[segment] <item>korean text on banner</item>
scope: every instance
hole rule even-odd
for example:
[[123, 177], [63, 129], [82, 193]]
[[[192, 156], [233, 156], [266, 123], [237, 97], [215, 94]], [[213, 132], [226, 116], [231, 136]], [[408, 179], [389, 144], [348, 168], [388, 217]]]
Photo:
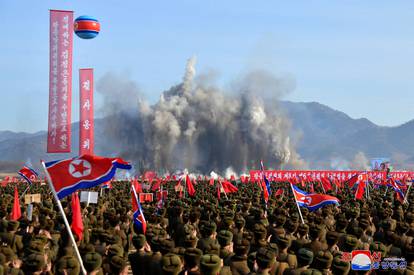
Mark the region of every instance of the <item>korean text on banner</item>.
[[79, 155], [88, 154], [93, 155], [94, 147], [94, 125], [93, 102], [93, 69], [80, 69], [79, 73], [80, 89], [80, 113], [79, 134], [80, 132], [79, 141]]
[[66, 153], [71, 151], [71, 107], [72, 85], [72, 58], [73, 36], [73, 11], [64, 11], [50, 10], [50, 60], [49, 83], [49, 109], [48, 126], [47, 149], [47, 153]]

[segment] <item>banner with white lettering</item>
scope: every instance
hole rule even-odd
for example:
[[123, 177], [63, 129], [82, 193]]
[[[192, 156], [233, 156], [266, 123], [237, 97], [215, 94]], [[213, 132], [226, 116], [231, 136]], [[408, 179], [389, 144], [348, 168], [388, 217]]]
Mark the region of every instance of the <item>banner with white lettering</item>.
[[93, 69], [79, 69], [80, 93], [80, 105], [79, 138], [79, 155], [88, 154], [93, 155], [94, 147], [94, 124], [93, 101]]
[[[323, 177], [331, 180], [336, 179], [342, 182], [349, 180], [353, 176], [357, 174], [363, 173], [367, 173], [369, 179], [382, 180], [386, 180], [386, 172], [378, 171], [338, 171], [320, 170], [316, 171], [296, 170], [286, 170], [282, 171], [278, 170], [266, 170], [265, 173], [266, 178], [272, 181], [280, 181], [278, 182], [287, 181], [297, 180], [312, 181], [320, 181]], [[250, 170], [250, 177], [251, 181], [256, 181], [262, 179], [262, 171], [258, 170]]]
[[64, 153], [71, 152], [71, 107], [72, 85], [72, 60], [73, 38], [73, 11], [50, 10], [50, 60], [49, 83], [49, 109], [48, 126], [47, 149], [47, 153]]

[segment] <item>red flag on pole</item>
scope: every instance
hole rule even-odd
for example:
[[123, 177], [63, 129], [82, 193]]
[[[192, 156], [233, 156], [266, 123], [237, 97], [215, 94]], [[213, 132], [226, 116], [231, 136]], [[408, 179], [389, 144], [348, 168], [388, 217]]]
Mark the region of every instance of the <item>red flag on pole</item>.
[[4, 178], [1, 183], [2, 188], [3, 187], [8, 186], [6, 185], [10, 182], [10, 178], [11, 177], [8, 176], [4, 177]]
[[227, 193], [238, 192], [238, 188], [236, 187], [228, 181], [226, 179], [223, 183], [222, 181], [222, 186], [225, 192]]
[[82, 240], [83, 236], [83, 228], [84, 230], [83, 224], [81, 210], [79, 199], [77, 192], [73, 193], [72, 194], [71, 206], [72, 208], [72, 221], [71, 228], [74, 233], [78, 238], [78, 240]]
[[186, 175], [186, 181], [185, 179], [186, 183], [187, 191], [189, 195], [189, 196], [193, 197], [194, 196], [196, 192], [194, 187], [188, 175]]
[[80, 69], [79, 72], [80, 98], [80, 104], [79, 108], [80, 112], [79, 127], [79, 155], [90, 154], [88, 155], [93, 155], [94, 147], [94, 124], [93, 91], [93, 69]]
[[11, 220], [16, 221], [21, 217], [21, 211], [19, 197], [18, 191], [17, 187], [15, 187], [14, 192], [14, 201], [12, 210], [10, 218]]

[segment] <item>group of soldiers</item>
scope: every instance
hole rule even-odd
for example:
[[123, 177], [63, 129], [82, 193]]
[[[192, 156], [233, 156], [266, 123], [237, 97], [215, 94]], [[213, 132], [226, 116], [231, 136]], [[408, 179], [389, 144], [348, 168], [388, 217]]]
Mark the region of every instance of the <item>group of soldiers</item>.
[[[113, 188], [104, 192], [96, 204], [81, 203], [84, 229], [82, 239], [76, 239], [84, 267], [89, 274], [184, 274], [339, 274], [414, 274], [414, 207], [410, 196], [405, 204], [395, 199], [394, 192], [382, 187], [370, 191], [369, 197], [356, 201], [353, 192], [346, 187], [330, 194], [339, 198], [340, 205], [329, 205], [312, 212], [302, 207], [303, 223], [288, 183], [271, 183], [273, 192], [268, 201], [264, 201], [260, 186], [253, 183], [233, 183], [239, 188], [239, 192], [217, 196], [217, 188], [204, 181], [199, 181], [195, 186], [196, 192], [194, 196], [175, 192], [175, 182], [164, 183], [162, 189], [168, 191], [168, 197], [160, 203], [156, 201], [142, 203], [146, 224], [145, 232], [133, 225], [130, 181], [113, 182]], [[33, 215], [28, 215], [26, 206], [22, 205], [22, 217], [17, 221], [9, 220], [13, 199], [14, 183], [0, 189], [0, 274], [81, 274], [81, 266], [72, 245], [61, 215], [47, 185], [32, 185], [29, 193], [41, 193], [41, 203], [33, 203]], [[374, 266], [364, 271], [352, 270], [350, 254], [358, 250], [368, 250], [379, 260], [399, 258], [399, 266]], [[61, 201], [66, 214], [71, 223], [71, 205], [69, 197]], [[275, 196], [275, 190], [281, 188], [285, 190], [281, 195]], [[23, 192], [25, 186], [19, 186], [19, 193]]]

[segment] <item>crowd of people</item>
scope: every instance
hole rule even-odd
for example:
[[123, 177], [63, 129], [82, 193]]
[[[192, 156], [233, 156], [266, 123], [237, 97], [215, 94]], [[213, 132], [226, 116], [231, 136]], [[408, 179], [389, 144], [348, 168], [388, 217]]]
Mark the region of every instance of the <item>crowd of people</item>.
[[[90, 274], [185, 274], [330, 274], [414, 274], [414, 207], [411, 194], [405, 203], [396, 200], [394, 192], [384, 187], [370, 190], [368, 197], [356, 201], [353, 192], [346, 187], [340, 190], [327, 191], [340, 200], [340, 205], [327, 205], [313, 212], [302, 207], [303, 224], [288, 183], [271, 183], [272, 193], [267, 203], [264, 202], [260, 186], [252, 183], [234, 183], [238, 188], [238, 192], [223, 195], [218, 199], [216, 186], [212, 186], [206, 181], [200, 181], [195, 185], [196, 193], [191, 198], [185, 191], [182, 197], [174, 188], [176, 182], [165, 182], [161, 188], [168, 191], [168, 197], [160, 203], [156, 201], [142, 203], [146, 224], [145, 233], [134, 227], [131, 202], [131, 183], [127, 181], [113, 182], [113, 187], [104, 191], [96, 204], [81, 203], [84, 229], [82, 239], [76, 239], [85, 269]], [[15, 183], [0, 188], [0, 274], [81, 274], [81, 269], [61, 215], [48, 185], [31, 185], [29, 193], [41, 193], [41, 203], [33, 203], [32, 219], [28, 219], [27, 206], [22, 204], [22, 217], [16, 221], [10, 220]], [[382, 259], [395, 258], [405, 261], [405, 266], [372, 268], [369, 272], [352, 270], [349, 255], [354, 250], [368, 250]], [[71, 214], [70, 197], [62, 199], [62, 205], [70, 222]], [[19, 184], [20, 195], [27, 186]], [[275, 195], [281, 187], [285, 192]], [[324, 192], [316, 187], [316, 192]]]

